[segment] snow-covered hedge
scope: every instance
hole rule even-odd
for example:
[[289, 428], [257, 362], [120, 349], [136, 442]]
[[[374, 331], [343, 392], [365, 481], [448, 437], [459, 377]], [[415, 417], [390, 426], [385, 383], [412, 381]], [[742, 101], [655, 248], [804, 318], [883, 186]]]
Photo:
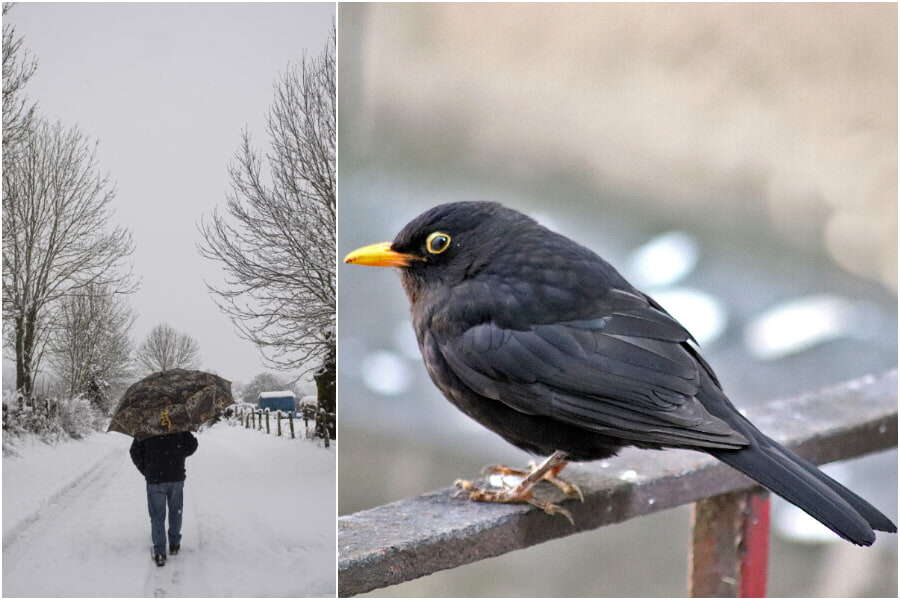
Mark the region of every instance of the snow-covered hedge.
[[70, 399], [35, 399], [26, 405], [15, 393], [4, 393], [3, 408], [4, 452], [7, 448], [7, 440], [17, 436], [32, 434], [47, 442], [52, 442], [67, 438], [79, 439], [92, 432], [105, 430], [108, 424], [108, 417], [85, 397], [80, 395]]
[[80, 395], [68, 400], [64, 400], [59, 403], [59, 422], [64, 431], [72, 438], [79, 439], [92, 432], [105, 429], [108, 419], [84, 396]]

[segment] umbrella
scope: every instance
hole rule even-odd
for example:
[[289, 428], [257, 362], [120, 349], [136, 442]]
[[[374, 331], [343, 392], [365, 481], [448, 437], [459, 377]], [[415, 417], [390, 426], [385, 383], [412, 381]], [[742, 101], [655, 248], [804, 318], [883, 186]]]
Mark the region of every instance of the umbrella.
[[198, 430], [201, 426], [217, 418], [227, 406], [234, 403], [231, 393], [231, 383], [216, 375], [196, 370], [174, 369], [152, 374], [129, 387], [123, 396], [112, 417], [108, 431], [116, 431], [140, 438], [177, 432]]

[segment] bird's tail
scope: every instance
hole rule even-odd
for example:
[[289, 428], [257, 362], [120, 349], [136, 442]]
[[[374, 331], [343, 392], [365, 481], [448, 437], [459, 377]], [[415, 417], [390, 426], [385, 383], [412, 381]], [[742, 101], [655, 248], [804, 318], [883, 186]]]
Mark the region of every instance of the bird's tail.
[[815, 465], [793, 453], [762, 433], [737, 411], [719, 390], [708, 391], [722, 396], [708, 408], [717, 416], [724, 419], [750, 441], [750, 445], [740, 450], [721, 450], [707, 451], [715, 457], [748, 476], [805, 511], [840, 536], [858, 545], [869, 546], [876, 540], [874, 530], [897, 532], [896, 525], [872, 505], [818, 469]]

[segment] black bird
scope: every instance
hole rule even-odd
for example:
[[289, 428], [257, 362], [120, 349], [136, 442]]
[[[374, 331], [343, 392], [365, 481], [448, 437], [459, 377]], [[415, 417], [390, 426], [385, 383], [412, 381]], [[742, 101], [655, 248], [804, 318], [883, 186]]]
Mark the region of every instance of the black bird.
[[[569, 514], [558, 506], [535, 500], [530, 488], [546, 479], [570, 495], [581, 492], [556, 477], [568, 461], [590, 461], [610, 457], [626, 445], [649, 449], [684, 448], [707, 452], [806, 511], [843, 538], [859, 545], [872, 545], [876, 530], [896, 533], [896, 526], [874, 507], [805, 460], [766, 436], [736, 410], [724, 393], [714, 371], [700, 355], [691, 334], [650, 297], [635, 288], [596, 253], [544, 227], [523, 214], [491, 202], [463, 202], [438, 205], [412, 220], [392, 242], [363, 247], [347, 255], [345, 263], [400, 267], [403, 287], [410, 301], [413, 324], [425, 365], [434, 383], [458, 409], [524, 451], [548, 458], [513, 489], [481, 489], [466, 481], [457, 482], [475, 501], [530, 502], [551, 513]], [[497, 472], [516, 472], [499, 466]]]

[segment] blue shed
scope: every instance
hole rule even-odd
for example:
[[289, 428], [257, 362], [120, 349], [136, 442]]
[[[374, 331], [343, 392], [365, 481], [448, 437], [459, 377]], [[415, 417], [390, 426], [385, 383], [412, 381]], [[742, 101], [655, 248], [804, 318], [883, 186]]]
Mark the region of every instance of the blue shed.
[[273, 391], [269, 392], [261, 392], [258, 397], [257, 402], [260, 409], [268, 409], [272, 411], [279, 410], [286, 412], [291, 412], [295, 410], [295, 397], [293, 392], [289, 391]]

